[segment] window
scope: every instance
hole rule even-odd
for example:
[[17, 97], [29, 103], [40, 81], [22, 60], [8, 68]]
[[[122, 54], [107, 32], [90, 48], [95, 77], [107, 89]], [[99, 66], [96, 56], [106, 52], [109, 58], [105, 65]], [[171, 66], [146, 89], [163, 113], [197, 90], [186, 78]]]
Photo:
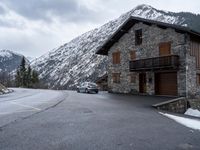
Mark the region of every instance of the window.
[[112, 54], [113, 64], [120, 64], [120, 52], [115, 52]]
[[142, 29], [138, 29], [140, 30], [135, 30], [135, 45], [141, 45], [142, 43]]
[[135, 60], [136, 58], [136, 52], [134, 51], [130, 51], [130, 60]]
[[113, 82], [114, 83], [120, 83], [120, 73], [114, 73], [112, 74]]
[[130, 74], [130, 83], [136, 83], [136, 75], [134, 74]]

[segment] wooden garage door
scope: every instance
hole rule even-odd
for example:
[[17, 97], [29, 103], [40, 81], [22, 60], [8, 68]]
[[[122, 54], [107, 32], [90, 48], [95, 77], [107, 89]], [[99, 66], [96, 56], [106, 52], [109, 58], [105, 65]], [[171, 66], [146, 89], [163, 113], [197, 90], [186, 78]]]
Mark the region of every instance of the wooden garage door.
[[177, 94], [177, 73], [173, 73], [175, 72], [171, 73], [156, 73], [155, 76], [155, 91], [156, 95], [171, 95], [176, 96]]

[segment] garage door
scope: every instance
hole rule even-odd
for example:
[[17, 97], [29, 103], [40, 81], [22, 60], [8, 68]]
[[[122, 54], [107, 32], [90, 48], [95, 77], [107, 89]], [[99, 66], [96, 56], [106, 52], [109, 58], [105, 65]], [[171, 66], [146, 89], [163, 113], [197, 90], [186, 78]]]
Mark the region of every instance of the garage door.
[[176, 96], [177, 94], [177, 73], [173, 73], [175, 72], [171, 73], [156, 73], [155, 76], [155, 91], [156, 95], [171, 95]]

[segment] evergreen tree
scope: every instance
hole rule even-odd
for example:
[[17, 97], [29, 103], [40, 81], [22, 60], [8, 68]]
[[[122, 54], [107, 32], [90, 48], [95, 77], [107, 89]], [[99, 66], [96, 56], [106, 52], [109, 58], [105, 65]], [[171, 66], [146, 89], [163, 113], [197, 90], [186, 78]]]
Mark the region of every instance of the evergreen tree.
[[32, 87], [32, 80], [31, 82], [32, 78], [31, 80], [32, 76], [32, 70], [30, 66], [29, 65], [27, 71], [26, 75], [26, 79], [27, 87]]
[[20, 87], [21, 83], [20, 85], [20, 70], [18, 68], [16, 74], [15, 79], [15, 83], [17, 87]]
[[23, 57], [21, 62], [19, 70], [20, 70], [19, 74], [20, 72], [19, 76], [20, 74], [20, 86], [25, 87], [26, 87], [26, 62], [24, 57]]
[[32, 80], [32, 84], [35, 84], [39, 82], [39, 79], [38, 74], [34, 69], [32, 72], [32, 77], [31, 75]]
[[36, 84], [39, 83], [38, 73], [34, 70], [33, 71], [29, 65], [27, 69], [26, 66], [26, 62], [24, 57], [23, 57], [20, 65], [18, 69], [17, 70], [15, 78], [16, 86], [19, 87], [25, 87], [29, 88], [32, 87], [36, 87]]

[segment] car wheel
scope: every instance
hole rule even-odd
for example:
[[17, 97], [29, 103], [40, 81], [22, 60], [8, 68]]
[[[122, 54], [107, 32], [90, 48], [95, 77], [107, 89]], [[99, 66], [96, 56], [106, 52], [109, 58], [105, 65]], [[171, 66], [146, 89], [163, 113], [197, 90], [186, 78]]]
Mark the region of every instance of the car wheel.
[[85, 93], [89, 93], [88, 89], [85, 89]]
[[98, 91], [96, 91], [96, 93], [97, 95]]

